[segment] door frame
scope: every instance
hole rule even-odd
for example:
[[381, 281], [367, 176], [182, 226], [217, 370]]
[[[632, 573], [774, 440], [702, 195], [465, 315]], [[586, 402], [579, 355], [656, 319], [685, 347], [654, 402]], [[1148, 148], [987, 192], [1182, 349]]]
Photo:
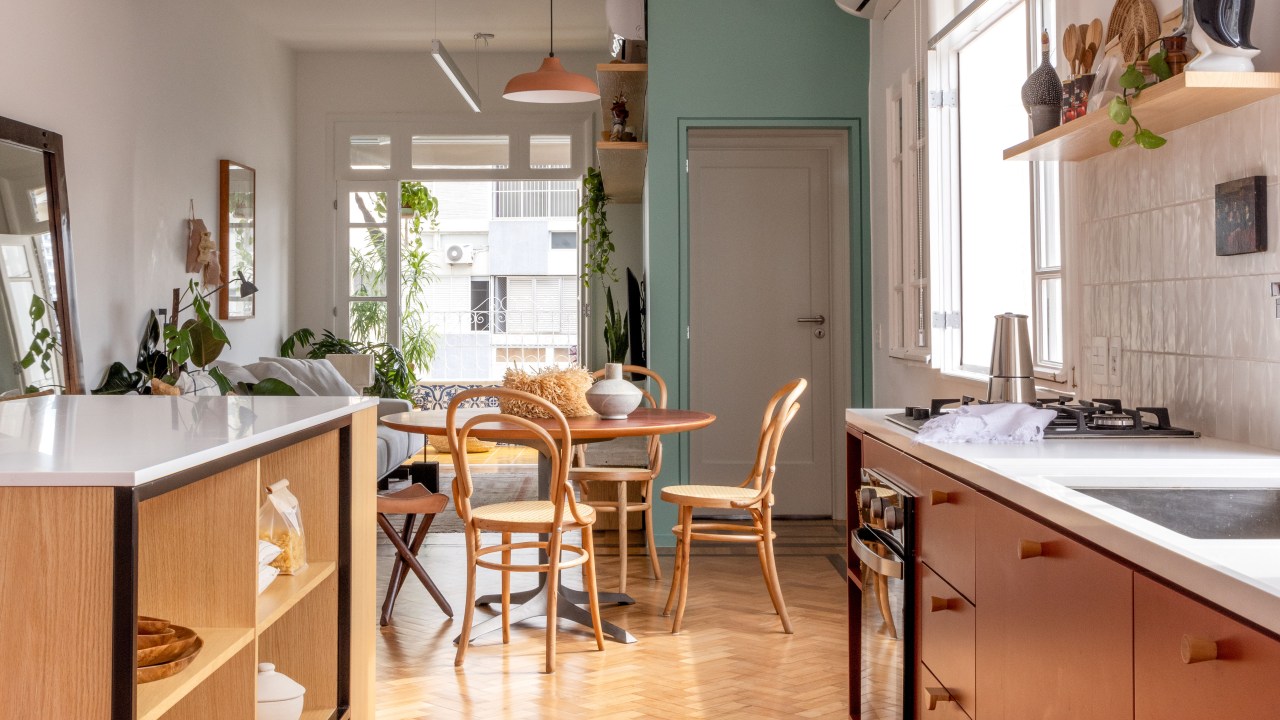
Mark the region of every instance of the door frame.
[[[679, 176], [679, 252], [680, 324], [690, 329], [689, 206], [689, 131], [723, 131], [727, 147], [732, 147], [732, 138], [788, 138], [797, 146], [828, 150], [831, 154], [832, 269], [831, 284], [832, 299], [830, 335], [833, 345], [832, 366], [834, 394], [830, 419], [833, 460], [832, 518], [844, 519], [847, 468], [845, 454], [840, 451], [845, 445], [844, 407], [861, 407], [870, 396], [870, 323], [868, 219], [862, 192], [867, 184], [862, 119], [683, 119], [679, 120], [678, 145], [679, 162], [686, 168]], [[687, 407], [689, 396], [690, 340], [688, 331], [679, 342], [679, 379], [675, 394], [676, 406]], [[680, 434], [676, 446], [682, 482], [687, 482], [690, 472], [690, 441], [687, 434]], [[853, 312], [853, 299], [858, 298], [860, 313]], [[838, 152], [842, 142], [847, 152]], [[838, 201], [843, 195], [849, 202]]]

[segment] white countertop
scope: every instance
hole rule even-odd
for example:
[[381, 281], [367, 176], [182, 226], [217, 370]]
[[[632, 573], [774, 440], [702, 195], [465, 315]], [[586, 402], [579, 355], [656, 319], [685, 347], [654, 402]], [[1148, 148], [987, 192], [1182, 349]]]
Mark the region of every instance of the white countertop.
[[202, 396], [163, 397], [135, 396], [55, 396], [0, 402], [0, 486], [137, 486], [365, 409], [377, 405], [377, 397], [236, 397]]
[[1190, 538], [1072, 489], [1076, 487], [1166, 487], [1199, 488], [1280, 487], [1280, 452], [1210, 438], [1188, 439], [1114, 439], [1092, 440], [1058, 439], [1023, 445], [989, 445], [914, 443], [914, 434], [884, 419], [896, 410], [851, 410], [846, 410], [846, 422], [936, 467], [1046, 519], [1151, 572], [1280, 634], [1280, 540], [1204, 540]]

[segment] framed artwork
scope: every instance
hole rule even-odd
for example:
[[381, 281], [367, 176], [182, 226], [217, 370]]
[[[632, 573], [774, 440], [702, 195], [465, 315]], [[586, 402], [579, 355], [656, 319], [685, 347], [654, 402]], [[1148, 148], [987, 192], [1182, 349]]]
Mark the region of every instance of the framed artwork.
[[1267, 250], [1267, 189], [1265, 176], [1254, 176], [1216, 185], [1215, 219], [1216, 255], [1223, 256], [1260, 252]]
[[219, 318], [225, 320], [247, 319], [254, 317], [256, 308], [254, 283], [256, 247], [255, 218], [256, 212], [256, 176], [254, 168], [229, 160], [220, 160], [220, 174], [219, 249], [225, 283], [219, 292]]

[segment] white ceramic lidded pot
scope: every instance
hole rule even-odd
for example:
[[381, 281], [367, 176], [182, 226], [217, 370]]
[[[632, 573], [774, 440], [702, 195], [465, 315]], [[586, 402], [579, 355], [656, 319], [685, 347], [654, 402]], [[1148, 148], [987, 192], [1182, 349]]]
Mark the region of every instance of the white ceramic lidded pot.
[[640, 405], [643, 397], [642, 392], [630, 382], [622, 378], [622, 363], [606, 363], [604, 378], [596, 382], [586, 393], [586, 399], [591, 408], [604, 419], [619, 420], [624, 419]]
[[257, 720], [299, 720], [303, 712], [305, 688], [287, 676], [275, 671], [275, 666], [270, 663], [260, 663], [258, 667], [257, 684]]

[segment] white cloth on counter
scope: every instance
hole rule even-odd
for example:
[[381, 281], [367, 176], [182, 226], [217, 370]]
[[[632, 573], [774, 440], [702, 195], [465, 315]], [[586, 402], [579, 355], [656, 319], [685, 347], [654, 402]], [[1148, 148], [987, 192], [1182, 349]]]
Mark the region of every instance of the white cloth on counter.
[[913, 442], [993, 444], [1023, 444], [1042, 441], [1044, 430], [1057, 415], [1056, 410], [1040, 409], [1024, 403], [1001, 403], [982, 405], [964, 405], [952, 411], [931, 419], [922, 425]]

